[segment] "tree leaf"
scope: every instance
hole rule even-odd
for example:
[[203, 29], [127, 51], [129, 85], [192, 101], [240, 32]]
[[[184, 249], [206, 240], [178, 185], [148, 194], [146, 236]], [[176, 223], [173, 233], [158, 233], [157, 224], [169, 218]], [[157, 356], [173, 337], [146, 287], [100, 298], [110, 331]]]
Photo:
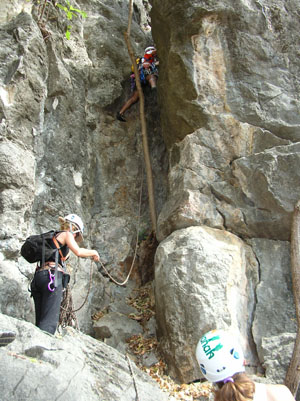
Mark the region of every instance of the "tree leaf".
[[61, 9], [67, 13], [68, 12], [68, 8], [64, 6], [60, 5], [62, 4], [57, 3], [56, 6]]

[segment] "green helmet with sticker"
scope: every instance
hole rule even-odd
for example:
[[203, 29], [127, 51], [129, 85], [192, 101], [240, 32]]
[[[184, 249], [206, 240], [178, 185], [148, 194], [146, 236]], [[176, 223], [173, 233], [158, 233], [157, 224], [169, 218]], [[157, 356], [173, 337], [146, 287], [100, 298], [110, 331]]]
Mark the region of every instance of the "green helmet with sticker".
[[244, 362], [244, 357], [242, 349], [238, 342], [230, 333], [223, 330], [212, 330], [204, 335], [198, 342], [196, 350], [196, 357], [202, 373], [207, 380], [211, 382], [219, 382], [231, 377], [235, 374], [245, 371]]

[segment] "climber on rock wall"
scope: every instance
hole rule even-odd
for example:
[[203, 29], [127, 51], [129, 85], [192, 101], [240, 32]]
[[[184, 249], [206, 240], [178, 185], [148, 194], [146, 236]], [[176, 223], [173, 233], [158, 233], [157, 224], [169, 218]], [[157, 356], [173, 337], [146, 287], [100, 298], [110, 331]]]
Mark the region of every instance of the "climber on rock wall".
[[91, 257], [96, 263], [100, 259], [97, 251], [79, 247], [78, 242], [82, 241], [83, 227], [83, 223], [80, 217], [75, 214], [70, 214], [65, 217], [59, 217], [60, 226], [60, 231], [56, 233], [53, 245], [54, 250], [56, 248], [55, 241], [59, 244], [61, 253], [64, 256], [59, 255], [57, 277], [58, 284], [57, 287], [53, 286], [55, 271], [55, 261], [54, 256], [47, 260], [42, 266], [41, 262], [37, 267], [34, 277], [31, 283], [31, 292], [35, 303], [36, 325], [42, 330], [54, 334], [58, 324], [63, 291], [67, 287], [68, 280], [64, 280], [70, 276], [65, 272], [63, 259], [68, 258], [70, 249], [77, 257]]
[[[141, 59], [137, 58], [136, 60], [141, 82], [142, 87], [149, 84], [152, 90], [156, 90], [156, 86], [158, 75], [158, 67], [159, 63], [157, 55], [156, 48], [152, 46], [145, 48], [145, 54]], [[122, 107], [117, 114], [117, 119], [122, 122], [126, 122], [124, 114], [129, 108], [139, 100], [139, 95], [136, 84], [134, 70], [132, 65], [132, 73], [130, 77], [131, 81], [131, 96]]]

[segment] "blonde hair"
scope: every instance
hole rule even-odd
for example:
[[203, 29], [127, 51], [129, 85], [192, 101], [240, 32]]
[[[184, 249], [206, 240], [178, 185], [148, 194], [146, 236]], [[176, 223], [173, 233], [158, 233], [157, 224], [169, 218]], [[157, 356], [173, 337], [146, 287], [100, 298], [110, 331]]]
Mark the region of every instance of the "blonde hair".
[[60, 224], [60, 230], [65, 231], [71, 229], [71, 231], [77, 231], [78, 229], [77, 225], [74, 224], [73, 223], [71, 227], [71, 222], [67, 221], [62, 217], [58, 217], [60, 218], [58, 219]]
[[238, 373], [232, 376], [233, 382], [229, 381], [224, 384], [223, 382], [217, 383], [219, 388], [216, 390], [214, 390], [215, 394], [215, 401], [249, 401], [253, 400], [255, 389], [255, 385], [253, 381], [244, 373]]

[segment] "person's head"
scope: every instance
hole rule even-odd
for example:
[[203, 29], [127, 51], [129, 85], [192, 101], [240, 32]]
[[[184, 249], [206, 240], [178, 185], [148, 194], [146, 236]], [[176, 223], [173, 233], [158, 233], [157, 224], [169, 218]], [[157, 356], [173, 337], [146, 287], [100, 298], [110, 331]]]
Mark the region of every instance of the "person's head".
[[202, 373], [207, 380], [216, 384], [218, 388], [215, 392], [215, 401], [229, 401], [233, 400], [240, 401], [247, 401], [252, 400], [255, 388], [254, 384], [245, 373], [244, 360], [243, 352], [239, 343], [230, 333], [223, 330], [212, 330], [204, 335], [198, 342], [196, 350], [196, 357]]
[[84, 227], [82, 219], [77, 215], [75, 214], [70, 214], [64, 217], [59, 217], [60, 227], [61, 231], [62, 230], [70, 231], [73, 235], [74, 234], [76, 241], [82, 241], [83, 239], [83, 233]]
[[146, 56], [146, 54], [149, 55], [155, 55], [156, 53], [156, 48], [154, 46], [150, 46], [146, 48], [144, 52], [145, 54]]

